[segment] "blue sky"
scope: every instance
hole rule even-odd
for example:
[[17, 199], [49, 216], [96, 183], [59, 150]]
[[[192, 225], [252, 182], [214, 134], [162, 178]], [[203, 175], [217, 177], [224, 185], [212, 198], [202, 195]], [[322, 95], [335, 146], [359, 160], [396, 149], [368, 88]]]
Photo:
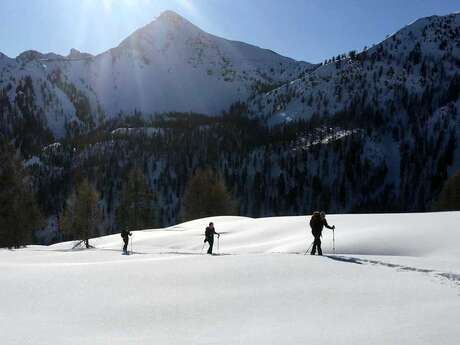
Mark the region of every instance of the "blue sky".
[[53, 52], [66, 55], [72, 47], [95, 55], [116, 46], [126, 37], [138, 28], [149, 23], [163, 11], [169, 9], [177, 12], [204, 30], [225, 38], [243, 41], [301, 60], [319, 62], [334, 55], [377, 43], [403, 26], [421, 17], [437, 14], [441, 15], [460, 11], [460, 1], [439, 0], [237, 0], [1, 0], [0, 20], [2, 27], [0, 34], [0, 52], [13, 58], [25, 50], [32, 49], [44, 52]]

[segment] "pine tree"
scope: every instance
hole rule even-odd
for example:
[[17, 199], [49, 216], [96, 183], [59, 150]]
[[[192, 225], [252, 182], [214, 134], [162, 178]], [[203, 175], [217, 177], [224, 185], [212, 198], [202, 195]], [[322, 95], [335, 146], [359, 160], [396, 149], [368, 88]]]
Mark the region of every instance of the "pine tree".
[[460, 210], [460, 171], [458, 171], [450, 177], [446, 182], [441, 192], [438, 200], [435, 205], [435, 209], [439, 211], [456, 211]]
[[0, 146], [0, 243], [0, 247], [18, 248], [21, 246], [31, 243], [33, 238], [33, 231], [38, 229], [43, 224], [43, 220], [35, 199], [30, 179], [23, 167], [22, 161], [16, 154], [15, 150], [8, 145]]
[[150, 228], [156, 226], [156, 219], [155, 210], [152, 205], [153, 201], [153, 196], [144, 175], [140, 169], [136, 168], [129, 172], [125, 183], [124, 183], [121, 197], [121, 201], [116, 211], [116, 219], [119, 230], [125, 229], [134, 230]]
[[189, 179], [183, 199], [182, 208], [182, 219], [187, 220], [222, 215], [230, 215], [236, 213], [236, 205], [226, 187], [224, 182], [221, 177], [209, 169], [199, 170]]
[[84, 241], [87, 248], [89, 248], [89, 238], [98, 234], [98, 232], [102, 217], [101, 211], [98, 205], [99, 195], [93, 188], [87, 179], [84, 179], [77, 187], [75, 192], [69, 198], [67, 202], [67, 207], [61, 220], [61, 227], [64, 232], [65, 233], [78, 240]]

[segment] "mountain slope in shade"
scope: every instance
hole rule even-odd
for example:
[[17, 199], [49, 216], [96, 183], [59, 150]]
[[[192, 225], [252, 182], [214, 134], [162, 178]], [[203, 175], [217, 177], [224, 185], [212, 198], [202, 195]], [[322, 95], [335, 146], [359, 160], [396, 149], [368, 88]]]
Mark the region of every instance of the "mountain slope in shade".
[[75, 104], [69, 94], [50, 78], [47, 68], [39, 59], [63, 58], [54, 54], [43, 54], [33, 51], [28, 51], [19, 55], [16, 59], [12, 59], [0, 53], [0, 131], [4, 134], [8, 134], [17, 124], [19, 120], [32, 119], [55, 134], [63, 135], [67, 123], [79, 123]]

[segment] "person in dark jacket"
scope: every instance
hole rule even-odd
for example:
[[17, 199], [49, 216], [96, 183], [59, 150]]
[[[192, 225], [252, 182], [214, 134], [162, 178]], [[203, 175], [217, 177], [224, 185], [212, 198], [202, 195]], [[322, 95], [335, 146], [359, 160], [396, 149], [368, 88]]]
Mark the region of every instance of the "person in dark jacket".
[[212, 254], [214, 239], [214, 235], [217, 235], [220, 239], [220, 234], [215, 231], [214, 224], [211, 222], [207, 228], [206, 226], [205, 234], [205, 238], [204, 242], [206, 243], [207, 241], [209, 244], [209, 248], [207, 252], [207, 254]]
[[128, 254], [127, 247], [128, 249], [129, 237], [130, 236], [132, 236], [132, 233], [127, 229], [123, 229], [121, 233], [121, 236], [124, 242], [123, 250], [123, 254]]
[[314, 238], [313, 247], [312, 245], [311, 255], [315, 255], [317, 249], [318, 251], [318, 255], [322, 255], [321, 242], [322, 231], [324, 226], [329, 229], [334, 230], [336, 226], [329, 226], [325, 216], [325, 212], [321, 212], [315, 211], [312, 216], [310, 220], [310, 225]]

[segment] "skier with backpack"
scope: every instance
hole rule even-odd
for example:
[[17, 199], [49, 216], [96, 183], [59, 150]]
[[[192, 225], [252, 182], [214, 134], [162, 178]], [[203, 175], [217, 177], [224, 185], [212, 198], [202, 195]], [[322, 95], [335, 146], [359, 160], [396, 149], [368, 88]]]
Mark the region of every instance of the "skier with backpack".
[[336, 226], [329, 226], [326, 219], [324, 210], [321, 212], [315, 211], [312, 216], [310, 220], [310, 225], [312, 232], [313, 237], [314, 235], [314, 240], [311, 252], [311, 255], [315, 255], [317, 249], [318, 251], [318, 255], [322, 256], [321, 241], [322, 231], [324, 226], [329, 229], [334, 230]]
[[220, 234], [215, 231], [214, 224], [211, 222], [207, 228], [206, 226], [205, 234], [205, 238], [204, 243], [208, 242], [209, 244], [209, 248], [207, 252], [207, 254], [212, 254], [214, 239], [214, 235], [217, 235], [220, 239]]
[[132, 233], [127, 229], [123, 229], [121, 233], [121, 236], [124, 242], [123, 250], [123, 254], [126, 255], [128, 255], [128, 251], [127, 251], [129, 240], [129, 236], [132, 236]]

